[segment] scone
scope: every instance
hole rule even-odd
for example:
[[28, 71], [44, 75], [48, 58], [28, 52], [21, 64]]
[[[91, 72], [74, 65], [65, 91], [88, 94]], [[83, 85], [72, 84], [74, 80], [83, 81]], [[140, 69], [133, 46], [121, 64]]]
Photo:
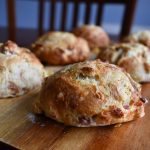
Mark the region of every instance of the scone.
[[91, 50], [95, 50], [95, 49], [108, 46], [110, 42], [110, 40], [107, 34], [104, 30], [104, 29], [99, 26], [91, 25], [84, 25], [82, 26], [77, 28], [73, 30], [73, 33], [77, 36], [81, 37], [87, 40], [90, 48]]
[[131, 76], [135, 81], [140, 82], [149, 82], [150, 80], [150, 52], [148, 48], [141, 44], [135, 43], [125, 43], [121, 44], [115, 44], [106, 48], [106, 49], [101, 50], [99, 57], [102, 61], [107, 61], [107, 62], [115, 64], [125, 69]]
[[32, 45], [33, 52], [39, 57], [41, 61], [46, 63], [50, 65], [62, 65], [71, 64], [77, 62], [83, 61], [87, 59], [89, 55], [89, 48], [87, 43], [84, 39], [80, 38], [77, 37], [70, 33], [64, 32], [50, 32], [45, 34], [41, 37], [33, 44]]
[[37, 88], [42, 85], [41, 84], [44, 78], [44, 69], [42, 65], [39, 61], [35, 56], [35, 55], [31, 53], [28, 49], [20, 47], [16, 44], [10, 41], [8, 41], [5, 43], [0, 45], [0, 98], [12, 97], [16, 97], [17, 96], [22, 95], [33, 89]]
[[130, 35], [124, 39], [124, 42], [136, 43], [140, 43], [148, 47], [149, 47], [150, 50], [150, 30], [144, 30], [146, 31], [141, 31], [134, 33]]
[[74, 64], [68, 66], [64, 69], [47, 78], [44, 83], [41, 91], [39, 100], [34, 104], [34, 111], [37, 113], [44, 113], [46, 116], [63, 123], [67, 125], [82, 127], [101, 126], [119, 123], [130, 121], [144, 116], [144, 99], [141, 98], [141, 90], [140, 85], [131, 79], [129, 75], [120, 68], [119, 68], [114, 65], [102, 62], [99, 60], [94, 61], [88, 61]]

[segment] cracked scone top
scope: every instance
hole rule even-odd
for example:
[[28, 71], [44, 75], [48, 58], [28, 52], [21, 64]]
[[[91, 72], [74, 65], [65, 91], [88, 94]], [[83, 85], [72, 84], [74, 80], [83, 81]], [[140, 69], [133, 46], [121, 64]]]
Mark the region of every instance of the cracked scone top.
[[136, 43], [140, 43], [146, 46], [150, 49], [150, 30], [145, 30], [143, 31], [139, 31], [132, 34], [128, 36], [124, 39], [124, 42]]
[[125, 69], [131, 76], [135, 81], [140, 82], [149, 82], [150, 80], [150, 53], [149, 49], [145, 46], [141, 44], [137, 43], [119, 43], [121, 44], [116, 44], [109, 46], [105, 49], [101, 50], [101, 51], [99, 54], [99, 58], [103, 61], [107, 61], [110, 63], [116, 64], [117, 65]]
[[86, 60], [89, 56], [89, 48], [87, 43], [84, 39], [80, 38], [77, 37], [70, 33], [66, 32], [48, 32], [42, 36], [34, 43], [32, 45], [33, 52], [39, 57], [41, 61], [46, 63], [50, 65], [61, 65], [70, 64]]
[[44, 69], [42, 65], [39, 61], [28, 49], [20, 47], [16, 44], [11, 41], [7, 41], [6, 43], [0, 44], [0, 98], [11, 97], [22, 95], [33, 89], [34, 89], [40, 86], [44, 78]]
[[88, 61], [75, 64], [71, 65], [49, 77], [46, 79], [41, 90], [40, 97], [34, 104], [34, 111], [37, 113], [44, 113], [48, 117], [68, 125], [83, 127], [94, 126], [101, 126], [119, 123], [130, 121], [144, 116], [144, 102], [141, 101], [141, 92], [140, 85], [131, 79], [129, 75], [120, 68], [119, 68], [114, 65], [102, 62], [99, 60], [94, 61]]
[[92, 49], [90, 50], [94, 50], [95, 48], [99, 48], [108, 46], [110, 42], [110, 40], [107, 34], [104, 30], [104, 29], [99, 26], [91, 25], [83, 25], [83, 26], [75, 28], [73, 31], [73, 33], [77, 36], [81, 37], [87, 40], [90, 48]]

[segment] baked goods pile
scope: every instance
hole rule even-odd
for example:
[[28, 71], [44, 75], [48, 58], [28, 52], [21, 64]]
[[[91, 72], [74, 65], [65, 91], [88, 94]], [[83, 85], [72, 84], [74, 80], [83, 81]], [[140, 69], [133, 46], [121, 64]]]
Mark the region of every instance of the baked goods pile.
[[[31, 90], [41, 86], [41, 89], [39, 93], [39, 98], [34, 104], [34, 110], [36, 114], [44, 113], [46, 116], [63, 123], [69, 125], [81, 127], [102, 126], [130, 121], [144, 116], [144, 104], [147, 100], [141, 97], [141, 86], [138, 82], [150, 82], [150, 31], [139, 32], [131, 35], [124, 39], [124, 43], [110, 44], [111, 42], [109, 37], [105, 31], [100, 27], [92, 25], [86, 25], [74, 29], [72, 33], [64, 32], [48, 32], [36, 40], [31, 46], [33, 53], [28, 49], [20, 47], [16, 44], [10, 41], [0, 45], [0, 98], [13, 97], [24, 94]], [[44, 79], [44, 68], [40, 61], [43, 63], [48, 65], [59, 66], [67, 65], [63, 69]], [[96, 50], [98, 50], [97, 60], [89, 60], [89, 55]]]

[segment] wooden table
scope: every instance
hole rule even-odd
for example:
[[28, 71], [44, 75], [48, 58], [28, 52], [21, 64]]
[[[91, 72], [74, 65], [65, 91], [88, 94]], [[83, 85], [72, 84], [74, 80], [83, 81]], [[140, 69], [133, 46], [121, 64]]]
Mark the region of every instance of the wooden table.
[[[50, 119], [48, 119], [43, 116], [35, 116], [32, 112], [32, 105], [33, 101], [37, 99], [38, 95], [38, 91], [34, 91], [26, 95], [17, 98], [0, 100], [0, 140], [8, 144], [20, 149], [31, 150], [45, 150], [49, 149], [58, 150], [149, 150], [150, 148], [150, 104], [147, 104], [145, 109], [146, 113], [145, 117], [141, 119], [123, 124], [119, 127], [111, 126], [86, 128], [68, 127], [62, 124], [56, 122]], [[142, 91], [143, 95], [147, 98], [150, 98], [150, 84], [144, 84]]]

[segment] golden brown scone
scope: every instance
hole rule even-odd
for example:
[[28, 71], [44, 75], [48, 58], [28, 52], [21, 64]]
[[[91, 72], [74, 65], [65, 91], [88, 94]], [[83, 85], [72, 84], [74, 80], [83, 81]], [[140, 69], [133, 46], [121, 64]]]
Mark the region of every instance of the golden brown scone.
[[60, 65], [71, 64], [77, 62], [83, 61], [87, 59], [89, 55], [89, 48], [87, 43], [84, 39], [80, 38], [77, 37], [70, 33], [64, 32], [50, 32], [45, 34], [41, 37], [33, 44], [32, 45], [33, 52], [39, 57], [41, 61], [46, 63], [50, 65]]
[[130, 35], [124, 39], [124, 42], [136, 43], [140, 43], [146, 46], [150, 49], [150, 30], [144, 30], [146, 31], [141, 31], [134, 33]]
[[35, 55], [31, 53], [28, 49], [20, 47], [16, 44], [11, 41], [7, 41], [6, 43], [0, 45], [0, 98], [11, 97], [22, 95], [33, 89], [37, 88], [42, 85], [41, 84], [44, 78], [44, 69], [42, 65], [39, 61], [35, 56]]
[[102, 61], [107, 61], [107, 62], [115, 64], [125, 69], [131, 76], [135, 81], [140, 82], [149, 82], [150, 80], [150, 52], [148, 49], [148, 48], [141, 44], [135, 43], [123, 43], [121, 44], [115, 44], [106, 48], [106, 49], [101, 50], [99, 57]]
[[101, 126], [119, 123], [130, 121], [144, 116], [144, 102], [142, 102], [140, 85], [131, 79], [129, 75], [120, 68], [114, 65], [102, 62], [99, 60], [94, 61], [88, 61], [74, 64], [68, 66], [64, 69], [47, 78], [44, 83], [41, 91], [39, 100], [34, 104], [34, 108], [36, 113], [44, 113], [46, 116], [63, 123], [67, 125], [82, 127]]
[[82, 26], [77, 28], [73, 30], [73, 33], [77, 36], [81, 37], [87, 40], [89, 45], [91, 49], [91, 50], [95, 50], [94, 49], [108, 46], [110, 42], [110, 40], [107, 34], [104, 30], [104, 29], [99, 26], [91, 25], [84, 25]]

